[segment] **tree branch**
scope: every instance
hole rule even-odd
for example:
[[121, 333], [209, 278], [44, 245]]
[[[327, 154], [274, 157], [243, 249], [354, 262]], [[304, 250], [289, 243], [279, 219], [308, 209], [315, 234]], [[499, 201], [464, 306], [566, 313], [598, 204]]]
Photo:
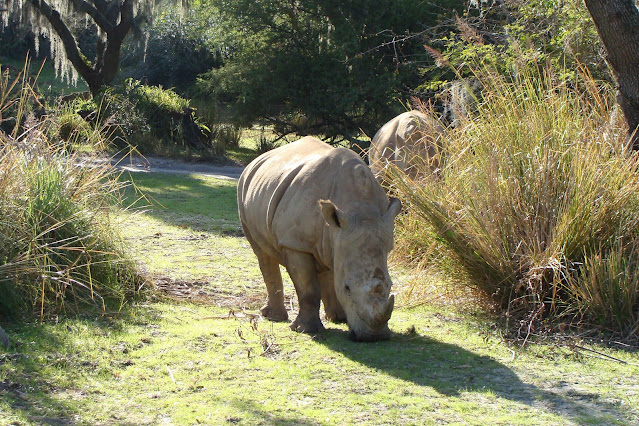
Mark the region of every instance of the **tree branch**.
[[77, 11], [85, 13], [89, 15], [100, 29], [101, 29], [105, 32], [110, 32], [113, 28], [113, 24], [111, 24], [103, 14], [93, 5], [84, 0], [71, 0], [74, 7]]
[[[60, 13], [54, 9], [44, 0], [29, 0], [32, 6], [42, 14], [49, 22], [62, 41], [65, 51], [67, 57], [77, 71], [85, 80], [95, 71], [90, 65], [86, 63], [80, 52], [75, 39], [68, 27], [62, 19]], [[90, 85], [89, 81], [86, 82]]]

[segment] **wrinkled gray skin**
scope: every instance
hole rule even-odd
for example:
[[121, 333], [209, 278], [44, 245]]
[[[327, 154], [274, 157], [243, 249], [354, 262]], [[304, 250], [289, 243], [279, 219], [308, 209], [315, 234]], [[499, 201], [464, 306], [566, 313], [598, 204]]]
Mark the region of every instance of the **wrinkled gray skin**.
[[248, 165], [238, 182], [238, 209], [244, 232], [256, 255], [267, 287], [268, 302], [261, 310], [263, 317], [283, 322], [289, 318], [285, 308], [282, 281], [279, 265], [285, 266], [294, 284], [299, 299], [299, 315], [290, 325], [293, 330], [310, 333], [322, 331], [324, 327], [319, 317], [320, 299], [324, 304], [327, 319], [336, 322], [347, 322], [350, 329], [349, 337], [360, 342], [388, 339], [391, 334], [387, 324], [394, 305], [394, 298], [390, 293], [392, 283], [387, 269], [387, 256], [393, 245], [394, 219], [402, 207], [398, 199], [389, 200], [369, 169], [356, 153], [344, 148], [334, 148], [312, 137], [306, 137], [295, 142], [265, 153]]
[[392, 163], [412, 177], [416, 177], [416, 170], [415, 165], [419, 162], [424, 161], [428, 162], [433, 172], [439, 167], [438, 150], [438, 138], [443, 131], [442, 127], [436, 119], [419, 111], [409, 111], [399, 115], [388, 122], [376, 133], [372, 140], [369, 155], [369, 164], [375, 176], [379, 181], [383, 182], [387, 164]]

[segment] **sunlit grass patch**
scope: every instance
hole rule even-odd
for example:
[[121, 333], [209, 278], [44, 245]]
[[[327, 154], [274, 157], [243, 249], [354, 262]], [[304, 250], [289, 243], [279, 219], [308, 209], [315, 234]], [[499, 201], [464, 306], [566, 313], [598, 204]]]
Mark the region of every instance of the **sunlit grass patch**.
[[[593, 358], [580, 358], [567, 348], [555, 348], [552, 353], [509, 350], [495, 334], [479, 334], [480, 326], [462, 317], [443, 315], [429, 309], [398, 310], [389, 324], [395, 335], [391, 341], [363, 344], [347, 340], [345, 325], [329, 325], [327, 332], [317, 337], [291, 332], [285, 323], [272, 323], [246, 313], [208, 305], [153, 303], [136, 307], [137, 314], [124, 321], [91, 322], [69, 319], [57, 325], [11, 327], [17, 346], [0, 362], [0, 410], [8, 421], [21, 420], [31, 424], [39, 420], [102, 423], [199, 423], [216, 424], [232, 421], [244, 424], [284, 423], [337, 424], [362, 422], [367, 424], [460, 422], [473, 424], [516, 423], [627, 422], [637, 418], [636, 403], [639, 396], [632, 392], [634, 367]], [[415, 324], [416, 332], [405, 333], [405, 324]], [[606, 381], [615, 382], [615, 386], [601, 387]]]
[[[237, 216], [236, 183], [232, 181], [197, 175], [184, 176], [158, 173], [125, 175], [120, 179], [133, 182], [133, 186], [127, 189], [125, 201], [136, 210], [148, 208], [147, 212], [168, 222], [172, 213], [176, 218], [184, 215], [185, 221], [197, 226], [195, 216], [210, 219], [209, 223], [221, 223], [225, 221], [229, 225], [240, 225]], [[223, 225], [217, 230], [224, 231]], [[137, 188], [137, 192], [132, 190]]]
[[[242, 309], [257, 313], [266, 300], [266, 290], [257, 261], [241, 229], [237, 212], [235, 182], [198, 175], [184, 176], [152, 173], [148, 174], [135, 174], [129, 177], [135, 182], [125, 193], [126, 200], [135, 201], [142, 193], [146, 197], [138, 201], [132, 208], [120, 214], [120, 225], [129, 248], [129, 253], [148, 273], [157, 290], [158, 295], [176, 300]], [[283, 272], [288, 309], [295, 311], [297, 304], [294, 290], [287, 274]], [[138, 192], [133, 191], [134, 185]]]

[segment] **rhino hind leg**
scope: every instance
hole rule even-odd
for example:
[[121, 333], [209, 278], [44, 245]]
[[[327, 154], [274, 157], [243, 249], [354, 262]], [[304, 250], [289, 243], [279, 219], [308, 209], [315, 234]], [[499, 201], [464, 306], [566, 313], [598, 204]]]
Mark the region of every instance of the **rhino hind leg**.
[[283, 285], [281, 274], [278, 261], [272, 257], [258, 250], [254, 250], [258, 259], [259, 264], [267, 289], [268, 299], [266, 305], [261, 308], [260, 312], [263, 317], [273, 321], [288, 321], [288, 314], [285, 307]]
[[321, 299], [324, 305], [324, 309], [327, 320], [336, 323], [344, 323], [347, 319], [346, 315], [336, 295], [334, 284], [334, 275], [333, 271], [327, 271], [319, 274], [319, 278], [321, 285]]
[[324, 327], [319, 317], [319, 311], [321, 296], [321, 290], [314, 259], [312, 254], [286, 249], [282, 252], [285, 265], [297, 292], [299, 307], [299, 313], [296, 319], [291, 323], [290, 328], [295, 331], [307, 333], [315, 333], [323, 331]]

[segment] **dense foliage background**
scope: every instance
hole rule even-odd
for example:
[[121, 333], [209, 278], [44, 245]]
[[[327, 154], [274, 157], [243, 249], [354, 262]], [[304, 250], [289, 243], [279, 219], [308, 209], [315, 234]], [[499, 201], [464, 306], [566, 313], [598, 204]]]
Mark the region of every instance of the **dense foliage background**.
[[[272, 126], [278, 135], [294, 134], [317, 134], [334, 141], [345, 139], [360, 142], [373, 135], [384, 122], [408, 107], [415, 98], [433, 103], [441, 111], [447, 101], [447, 83], [473, 74], [468, 64], [487, 63], [503, 75], [514, 75], [527, 64], [547, 64], [568, 79], [574, 79], [578, 67], [586, 68], [596, 79], [610, 80], [601, 45], [591, 19], [582, 1], [506, 0], [491, 3], [457, 0], [417, 1], [365, 0], [343, 1], [321, 0], [281, 1], [201, 0], [192, 3], [188, 11], [167, 4], [157, 8], [154, 19], [136, 25], [123, 46], [121, 69], [114, 84], [131, 77], [145, 84], [170, 88], [186, 98], [195, 98], [210, 128], [219, 120], [247, 127], [256, 123]], [[16, 22], [10, 23], [0, 35], [3, 48], [0, 55], [21, 59], [27, 49], [35, 50], [35, 39]], [[78, 44], [88, 59], [95, 56], [96, 26], [76, 29]], [[39, 36], [40, 54], [47, 51], [48, 40]]]
[[201, 89], [234, 106], [236, 116], [243, 121], [265, 120], [275, 125], [281, 133], [322, 133], [329, 137], [355, 138], [361, 131], [372, 136], [380, 123], [395, 114], [402, 102], [409, 100], [421, 80], [420, 69], [431, 59], [423, 47], [423, 34], [436, 25], [444, 12], [452, 13], [461, 2], [442, 1], [427, 3], [410, 1], [324, 1], [306, 0], [293, 3], [284, 1], [272, 2], [234, 1], [221, 2], [220, 10], [226, 30], [221, 42], [227, 53], [223, 66], [202, 76], [198, 85]]

